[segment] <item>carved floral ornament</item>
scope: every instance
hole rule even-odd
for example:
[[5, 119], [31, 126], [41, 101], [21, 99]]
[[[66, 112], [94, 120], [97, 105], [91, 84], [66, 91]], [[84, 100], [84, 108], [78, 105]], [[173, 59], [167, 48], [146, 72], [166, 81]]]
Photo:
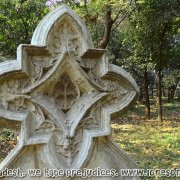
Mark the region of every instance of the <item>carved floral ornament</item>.
[[[10, 127], [16, 124], [21, 124], [21, 134], [19, 143], [16, 146], [1, 164], [0, 169], [8, 167], [21, 166], [25, 162], [20, 162], [19, 158], [28, 152], [35, 151], [38, 167], [59, 168], [63, 169], [80, 168], [85, 167], [91, 158], [95, 144], [94, 139], [110, 135], [110, 120], [116, 117], [131, 105], [136, 98], [138, 90], [136, 83], [130, 75], [121, 68], [109, 63], [106, 55], [106, 51], [101, 49], [93, 49], [92, 41], [87, 29], [78, 16], [70, 9], [65, 6], [62, 6], [50, 12], [40, 23], [33, 34], [31, 45], [20, 45], [17, 50], [17, 60], [6, 62], [0, 64], [0, 125]], [[113, 148], [117, 149], [116, 145], [112, 144]], [[109, 138], [107, 143], [112, 143]]]

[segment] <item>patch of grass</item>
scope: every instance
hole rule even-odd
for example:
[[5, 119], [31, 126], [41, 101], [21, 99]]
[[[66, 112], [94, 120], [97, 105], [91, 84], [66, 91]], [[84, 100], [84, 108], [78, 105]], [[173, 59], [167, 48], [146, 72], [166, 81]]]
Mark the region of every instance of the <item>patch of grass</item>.
[[[180, 133], [178, 127], [174, 128], [169, 123], [168, 126], [154, 126], [154, 122], [148, 123], [142, 121], [142, 124], [137, 126], [132, 124], [126, 125], [112, 124], [112, 135], [115, 141], [131, 156], [136, 160], [141, 168], [146, 168], [150, 169], [159, 168], [166, 168], [164, 169], [173, 168], [177, 168], [178, 164], [180, 168]], [[168, 131], [165, 130], [168, 128]]]
[[[120, 118], [112, 123], [112, 136], [116, 143], [118, 143], [121, 148], [131, 157], [137, 162], [139, 168], [146, 169], [173, 169], [180, 168], [180, 114], [179, 107], [180, 109], [180, 104], [176, 103], [177, 104], [172, 104], [168, 103], [163, 105], [164, 113], [164, 123], [160, 125], [156, 120], [156, 116], [151, 117], [153, 118], [148, 121], [144, 120], [143, 112], [145, 108], [139, 104], [130, 111]], [[156, 114], [156, 107], [152, 106], [154, 115]]]
[[17, 133], [13, 130], [12, 130], [4, 128], [4, 129], [0, 131], [0, 163], [8, 154], [15, 146], [17, 142], [16, 139], [15, 134]]

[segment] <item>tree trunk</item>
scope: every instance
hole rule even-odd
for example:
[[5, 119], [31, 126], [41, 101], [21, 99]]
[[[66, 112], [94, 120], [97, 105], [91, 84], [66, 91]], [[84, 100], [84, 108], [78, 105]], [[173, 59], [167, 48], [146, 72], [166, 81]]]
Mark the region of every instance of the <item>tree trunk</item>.
[[98, 48], [105, 49], [109, 42], [109, 41], [111, 34], [112, 26], [114, 22], [113, 21], [111, 17], [112, 12], [110, 11], [112, 11], [110, 6], [108, 6], [106, 7], [105, 20], [105, 30], [104, 35], [98, 46]]
[[161, 124], [163, 122], [162, 115], [162, 95], [161, 82], [162, 78], [161, 73], [161, 68], [159, 67], [157, 74], [157, 100], [158, 114], [158, 120]]
[[178, 83], [176, 83], [176, 84], [171, 86], [171, 87], [168, 88], [168, 100], [167, 100], [169, 103], [174, 102], [175, 91]]
[[154, 97], [154, 87], [152, 87], [151, 90], [152, 100]]
[[139, 96], [139, 102], [142, 102], [144, 97], [143, 94], [143, 88], [141, 84], [139, 88], [140, 89]]
[[177, 101], [180, 102], [180, 90], [178, 90], [177, 93]]
[[148, 73], [147, 69], [145, 69], [144, 74], [144, 84], [145, 98], [145, 116], [146, 120], [149, 120], [150, 118], [150, 104], [149, 97], [148, 82]]
[[163, 55], [162, 57], [163, 49], [163, 47], [166, 42], [165, 39], [168, 26], [168, 21], [166, 21], [163, 23], [163, 27], [160, 40], [159, 48], [157, 56], [157, 71], [158, 69], [157, 74], [157, 98], [158, 114], [158, 120], [161, 124], [163, 122], [162, 113], [162, 91], [161, 87], [162, 75], [161, 76], [162, 70]]

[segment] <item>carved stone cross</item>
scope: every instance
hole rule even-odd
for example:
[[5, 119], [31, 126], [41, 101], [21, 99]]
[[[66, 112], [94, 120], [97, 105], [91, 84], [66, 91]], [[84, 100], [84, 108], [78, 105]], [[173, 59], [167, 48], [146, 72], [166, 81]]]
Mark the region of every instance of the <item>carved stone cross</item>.
[[17, 168], [19, 167], [25, 171], [28, 169], [41, 169], [45, 168], [54, 169], [71, 169], [94, 168], [98, 167], [103, 168], [116, 169], [118, 173], [121, 168], [132, 168], [136, 166], [110, 139], [110, 120], [117, 117], [135, 101], [139, 89], [131, 76], [121, 68], [109, 63], [105, 50], [99, 49], [93, 49], [92, 41], [87, 29], [78, 16], [71, 10], [64, 5], [50, 12], [40, 23], [33, 34], [31, 45], [20, 45], [17, 50], [17, 60], [6, 62], [0, 64], [0, 127], [15, 127], [20, 124], [21, 128], [20, 139], [17, 145], [0, 165], [0, 170], [7, 168]]

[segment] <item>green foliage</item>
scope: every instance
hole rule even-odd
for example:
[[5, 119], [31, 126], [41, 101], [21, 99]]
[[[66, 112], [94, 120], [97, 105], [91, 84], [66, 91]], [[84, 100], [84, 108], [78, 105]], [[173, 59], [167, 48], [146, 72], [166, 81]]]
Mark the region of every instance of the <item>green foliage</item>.
[[170, 58], [168, 66], [163, 70], [163, 86], [167, 95], [168, 95], [168, 101], [171, 102], [174, 100], [174, 96], [177, 85], [180, 80], [180, 48], [180, 44], [176, 44], [173, 42], [172, 41], [172, 46], [174, 46], [174, 47], [171, 52], [173, 54]]
[[171, 88], [169, 87], [175, 86], [176, 87], [180, 79], [180, 70], [175, 70], [170, 73], [165, 75], [165, 77], [163, 79], [163, 84], [166, 89]]
[[126, 47], [122, 45], [122, 33], [118, 30], [120, 29], [117, 29], [113, 31], [111, 37], [110, 41], [107, 48], [109, 52], [109, 57], [110, 61], [114, 64], [123, 66], [124, 64], [124, 60], [125, 56], [127, 53], [127, 49]]
[[15, 147], [16, 143], [16, 138], [15, 134], [18, 133], [12, 130], [8, 129], [4, 128], [6, 129], [0, 130], [0, 163], [4, 158], [5, 157], [6, 157], [9, 152]]
[[19, 44], [29, 44], [31, 40], [32, 34], [39, 22], [44, 16], [48, 11], [48, 9], [45, 5], [44, 0], [1, 0], [0, 3], [0, 55], [7, 57], [15, 57], [16, 55], [16, 48], [17, 48]]
[[2, 141], [3, 140], [8, 140], [12, 138], [13, 136], [14, 138], [14, 131], [13, 131], [9, 129], [5, 128], [1, 131], [0, 135], [1, 134]]
[[129, 58], [130, 60], [135, 62], [140, 68], [149, 67], [153, 68], [159, 66], [159, 61], [161, 58], [162, 68], [167, 66], [170, 59], [173, 55], [172, 51], [173, 51], [174, 46], [172, 46], [171, 41], [174, 35], [178, 34], [178, 23], [180, 23], [179, 18], [179, 7], [176, 0], [162, 0], [164, 1], [158, 0], [140, 0], [142, 1], [137, 1], [136, 8], [130, 17], [130, 25], [127, 30], [126, 35], [127, 33], [127, 39], [125, 39], [125, 43], [131, 47], [132, 52]]

